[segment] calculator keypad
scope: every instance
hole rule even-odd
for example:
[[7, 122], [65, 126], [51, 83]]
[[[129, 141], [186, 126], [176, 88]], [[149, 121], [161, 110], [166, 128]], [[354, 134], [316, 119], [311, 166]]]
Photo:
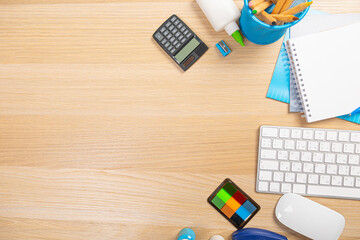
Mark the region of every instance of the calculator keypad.
[[154, 36], [162, 45], [168, 51], [172, 54], [173, 54], [182, 47], [182, 45], [194, 35], [191, 30], [184, 25], [176, 16], [174, 16], [166, 22], [155, 34]]

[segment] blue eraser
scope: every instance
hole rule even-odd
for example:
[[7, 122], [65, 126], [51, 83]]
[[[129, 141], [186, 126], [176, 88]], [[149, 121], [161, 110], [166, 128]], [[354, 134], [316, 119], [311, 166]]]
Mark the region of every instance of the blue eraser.
[[226, 45], [224, 41], [223, 40], [221, 41], [220, 42], [216, 44], [216, 46], [221, 53], [224, 57], [228, 55], [230, 52], [231, 54], [231, 52], [230, 48]]

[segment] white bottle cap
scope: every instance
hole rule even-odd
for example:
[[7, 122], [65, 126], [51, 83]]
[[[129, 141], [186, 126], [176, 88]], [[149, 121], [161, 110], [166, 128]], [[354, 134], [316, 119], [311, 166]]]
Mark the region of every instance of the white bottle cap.
[[239, 26], [237, 25], [235, 21], [234, 22], [230, 22], [229, 24], [225, 26], [225, 29], [229, 36], [231, 36], [235, 31], [240, 30]]
[[222, 236], [218, 235], [215, 235], [213, 236], [208, 240], [225, 240]]

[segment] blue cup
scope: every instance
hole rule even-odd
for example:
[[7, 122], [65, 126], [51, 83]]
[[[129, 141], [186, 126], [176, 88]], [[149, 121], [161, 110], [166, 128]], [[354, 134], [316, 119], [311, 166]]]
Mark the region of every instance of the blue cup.
[[[273, 26], [267, 24], [261, 21], [252, 13], [252, 9], [248, 6], [249, 0], [244, 0], [244, 4], [239, 22], [240, 29], [245, 38], [254, 43], [261, 45], [265, 45], [273, 43], [280, 39], [285, 33], [288, 28], [296, 24], [306, 15], [309, 10], [309, 7], [303, 11], [295, 15], [299, 18], [299, 20], [289, 23], [283, 25]], [[291, 7], [296, 5], [300, 3], [309, 1], [311, 0], [295, 0]], [[270, 7], [268, 12], [272, 11], [273, 7]]]
[[183, 229], [179, 232], [177, 240], [195, 240], [195, 234], [193, 230], [189, 228], [185, 228]]

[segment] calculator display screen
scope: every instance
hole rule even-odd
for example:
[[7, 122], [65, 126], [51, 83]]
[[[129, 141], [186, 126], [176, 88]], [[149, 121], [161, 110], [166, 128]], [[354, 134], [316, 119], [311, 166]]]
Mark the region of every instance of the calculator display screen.
[[195, 49], [199, 44], [200, 46], [200, 42], [194, 38], [184, 46], [180, 52], [175, 55], [175, 59], [180, 63]]

